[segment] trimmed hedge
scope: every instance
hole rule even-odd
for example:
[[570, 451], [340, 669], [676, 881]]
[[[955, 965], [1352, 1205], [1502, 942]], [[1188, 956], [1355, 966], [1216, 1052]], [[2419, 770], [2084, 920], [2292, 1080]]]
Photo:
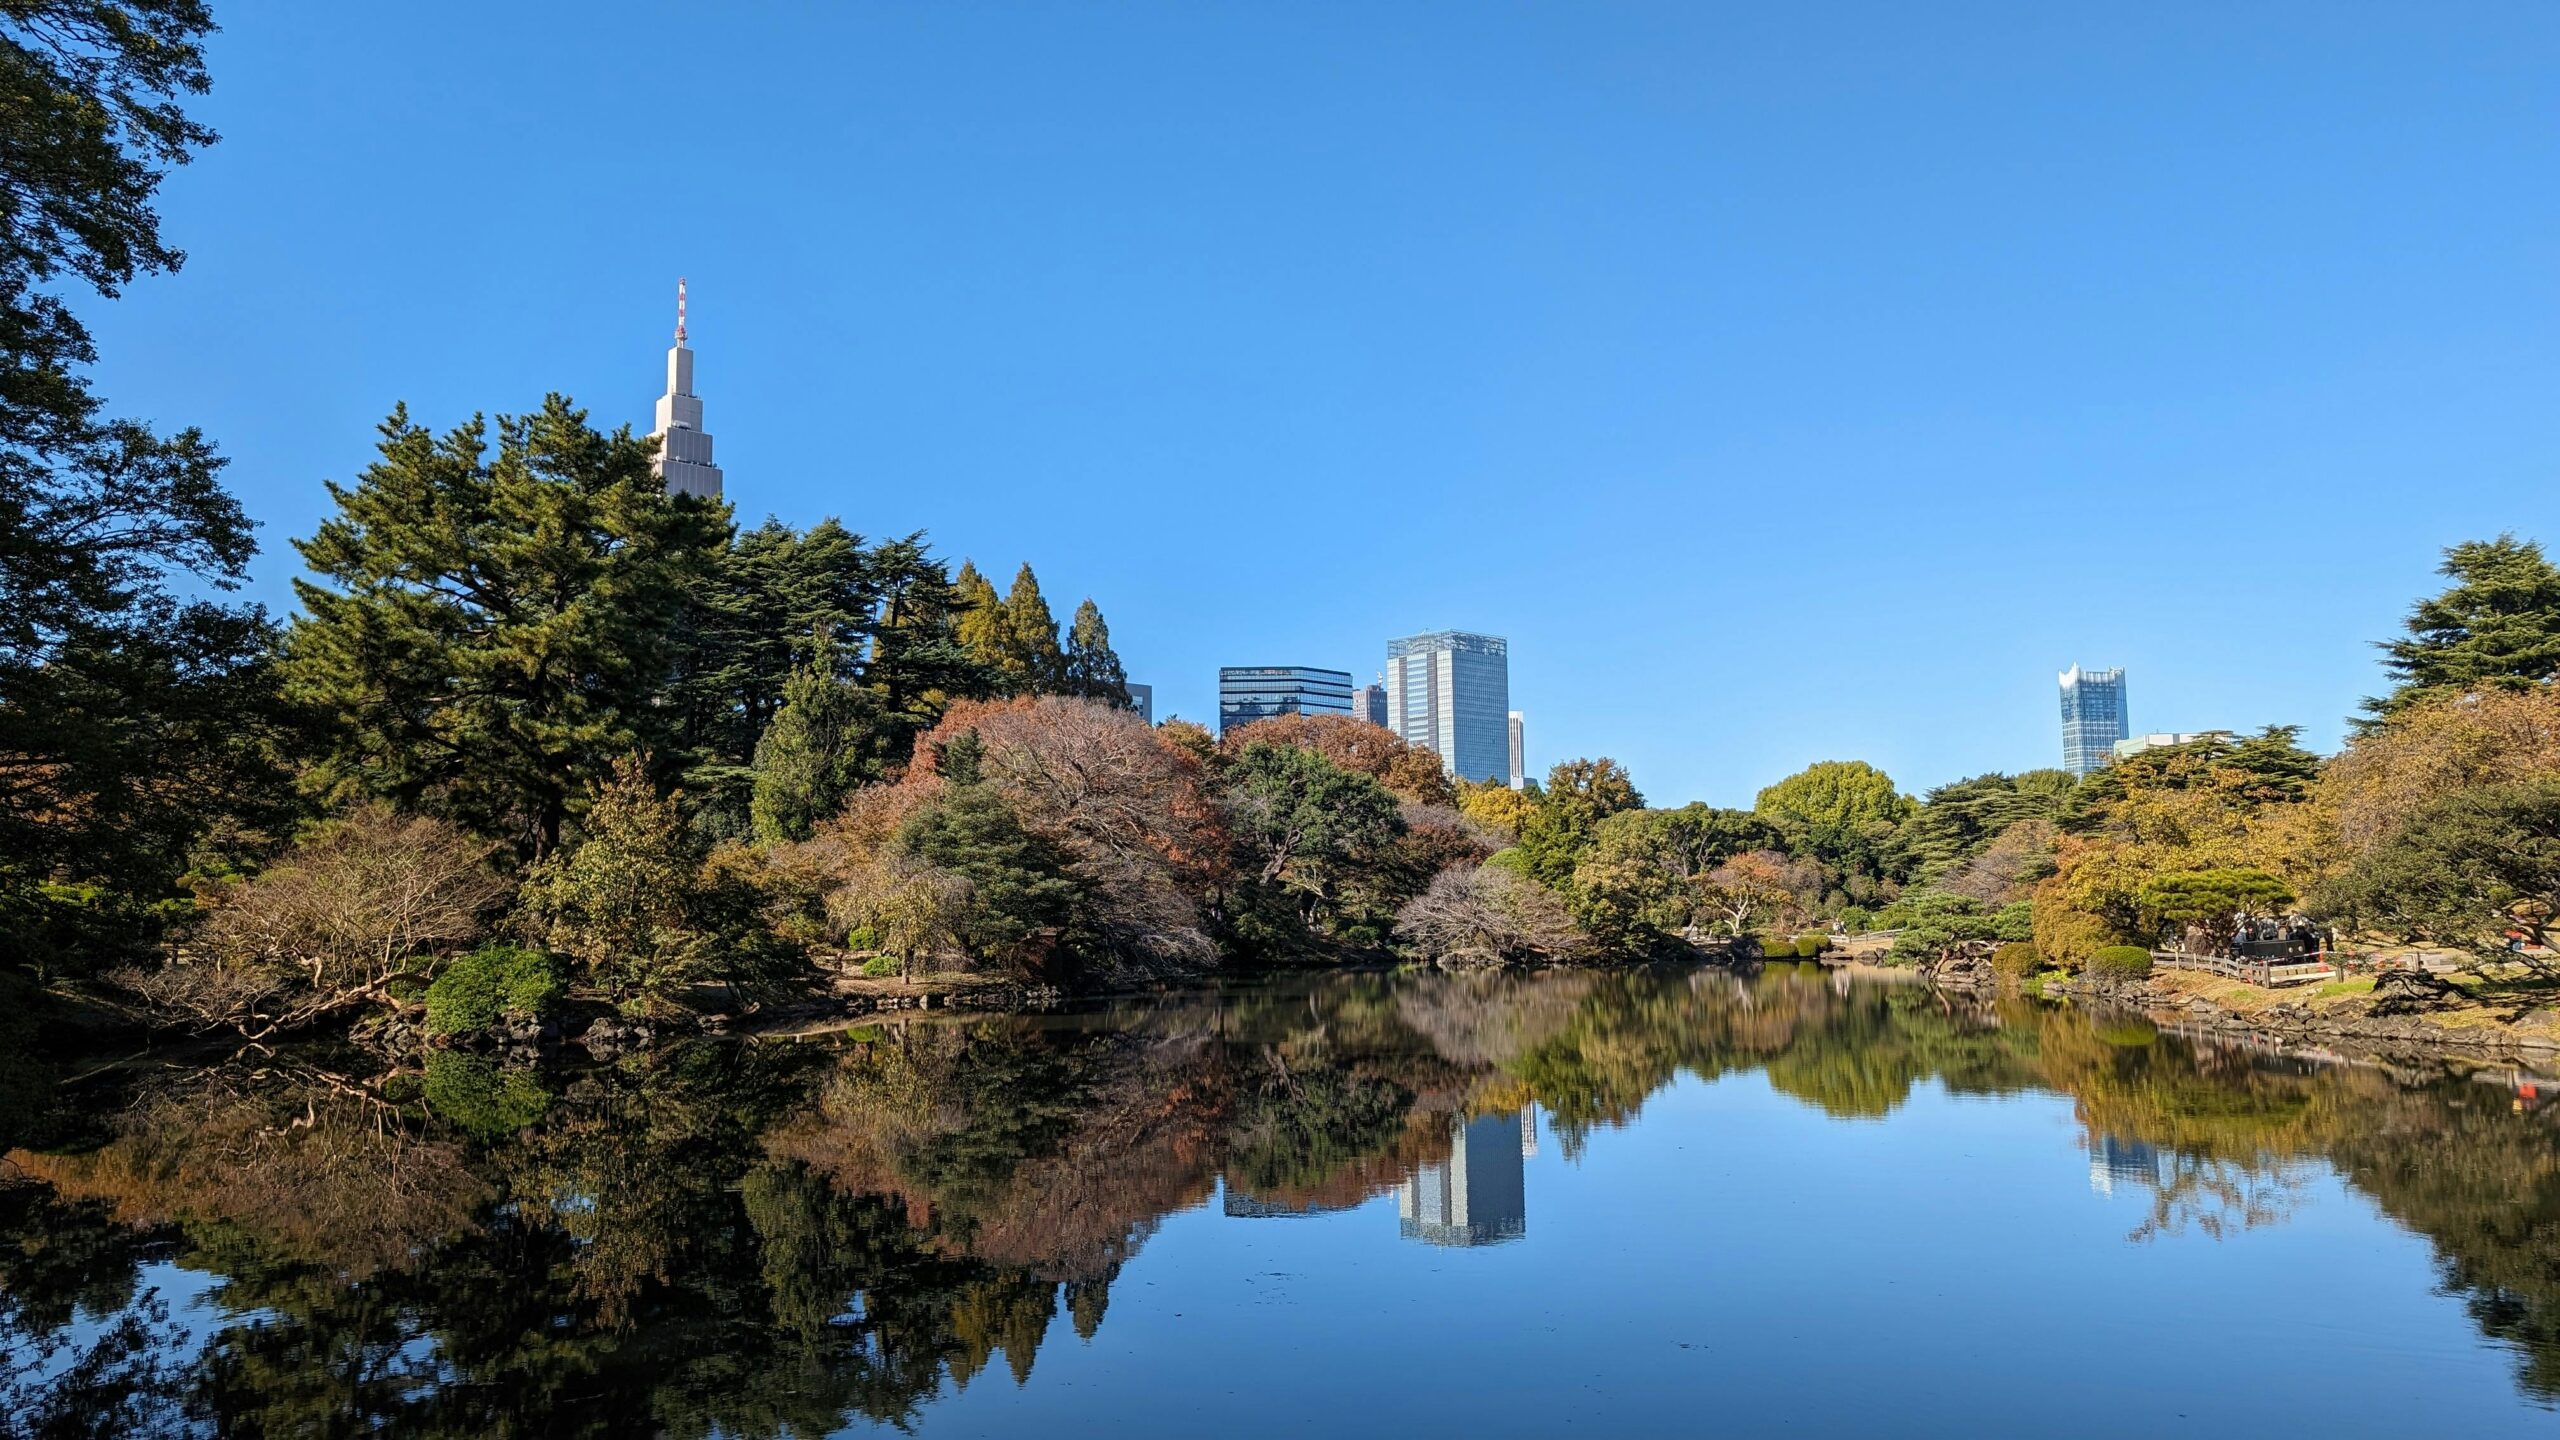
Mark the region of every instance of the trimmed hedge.
[[1796, 953], [1792, 936], [1772, 933], [1754, 937], [1762, 958], [1790, 958]]
[[433, 1035], [448, 1036], [489, 1031], [504, 1017], [539, 1018], [554, 1008], [564, 987], [550, 956], [542, 952], [508, 944], [492, 944], [455, 960], [429, 986], [425, 995], [427, 1031]]
[[2126, 978], [2145, 978], [2152, 972], [2152, 962], [2148, 950], [2138, 946], [2118, 945], [2099, 948], [2090, 959], [2089, 969], [2092, 974]]
[[873, 955], [862, 964], [861, 973], [868, 977], [885, 977], [897, 975], [900, 969], [899, 963], [895, 957], [884, 955]]
[[1997, 946], [1990, 957], [1995, 973], [2010, 979], [2021, 979], [2041, 968], [2044, 959], [2031, 943], [2011, 942]]
[[852, 929], [847, 938], [847, 949], [857, 952], [869, 952], [879, 950], [879, 941], [876, 929], [868, 924]]
[[1817, 957], [1830, 947], [1827, 937], [1816, 935], [1803, 935], [1796, 938], [1794, 942], [1794, 954], [1800, 958], [1810, 958]]

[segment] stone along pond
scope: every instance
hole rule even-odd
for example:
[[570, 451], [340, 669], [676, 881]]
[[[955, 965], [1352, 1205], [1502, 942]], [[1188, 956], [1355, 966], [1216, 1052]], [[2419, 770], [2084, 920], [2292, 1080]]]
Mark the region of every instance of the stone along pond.
[[2552, 1434], [2560, 1395], [2560, 1107], [2514, 1075], [2396, 1073], [2188, 1043], [2145, 1024], [2017, 1004], [1993, 1008], [1785, 967], [1744, 979], [1717, 972], [1295, 978], [1164, 996], [1052, 1016], [914, 1021], [795, 1039], [697, 1041], [614, 1064], [512, 1071], [464, 1054], [384, 1077], [342, 1052], [124, 1066], [51, 1096], [17, 1085], [0, 1201], [0, 1427], [49, 1434], [816, 1436], [898, 1426], [927, 1435]]

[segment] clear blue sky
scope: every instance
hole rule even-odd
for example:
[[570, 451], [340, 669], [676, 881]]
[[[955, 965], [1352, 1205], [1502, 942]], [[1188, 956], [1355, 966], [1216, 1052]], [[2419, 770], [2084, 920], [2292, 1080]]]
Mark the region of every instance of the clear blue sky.
[[1221, 662], [1379, 668], [1388, 636], [1444, 626], [1507, 634], [1534, 764], [1612, 753], [1653, 800], [1733, 803], [1811, 760], [1867, 757], [1914, 790], [1973, 772], [2057, 763], [2056, 671], [2125, 664], [2137, 730], [2300, 722], [2321, 749], [2379, 677], [2368, 642], [2392, 630], [2446, 543], [2509, 529], [2560, 544], [2560, 8], [2547, 3], [2222, 5], [1162, 4], [220, 6], [209, 117], [226, 138], [167, 187], [163, 214], [191, 263], [97, 313], [106, 394], [124, 411], [214, 434], [265, 539], [255, 593], [281, 606], [328, 479], [352, 477], [395, 400], [437, 426], [566, 390], [604, 421], [648, 424], [678, 273], [692, 277], [699, 387], [741, 517], [914, 530], [1002, 578], [1028, 557], [1061, 614], [1091, 593], [1162, 712], [1208, 715]]

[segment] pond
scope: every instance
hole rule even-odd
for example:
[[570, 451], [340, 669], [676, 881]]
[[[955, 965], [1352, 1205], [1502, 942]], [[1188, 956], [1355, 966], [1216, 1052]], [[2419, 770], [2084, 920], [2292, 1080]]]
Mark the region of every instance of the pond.
[[2560, 1395], [2560, 1108], [2531, 1076], [2313, 1061], [2186, 1040], [2144, 1023], [1775, 966], [1770, 971], [1286, 977], [1022, 1018], [930, 1018], [787, 1039], [699, 1040], [613, 1063], [512, 1070], [464, 1053], [385, 1076], [336, 1051], [125, 1064], [55, 1094], [0, 1174], [0, 1427], [59, 1434], [813, 1436], [897, 1427], [928, 1436], [2036, 1434], [2552, 1434]]

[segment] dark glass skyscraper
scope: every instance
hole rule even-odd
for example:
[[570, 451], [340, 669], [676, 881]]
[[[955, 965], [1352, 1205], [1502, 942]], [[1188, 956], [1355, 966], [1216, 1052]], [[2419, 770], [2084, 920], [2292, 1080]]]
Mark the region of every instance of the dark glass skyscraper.
[[2063, 769], [2076, 776], [2086, 775], [2111, 763], [2115, 743], [2129, 736], [2124, 669], [2120, 668], [2084, 671], [2076, 665], [2060, 675], [2060, 710], [2063, 734]]
[[1262, 667], [1222, 667], [1219, 673], [1219, 732], [1260, 719], [1283, 714], [1326, 714], [1346, 716], [1352, 714], [1350, 673], [1310, 667], [1266, 666]]

